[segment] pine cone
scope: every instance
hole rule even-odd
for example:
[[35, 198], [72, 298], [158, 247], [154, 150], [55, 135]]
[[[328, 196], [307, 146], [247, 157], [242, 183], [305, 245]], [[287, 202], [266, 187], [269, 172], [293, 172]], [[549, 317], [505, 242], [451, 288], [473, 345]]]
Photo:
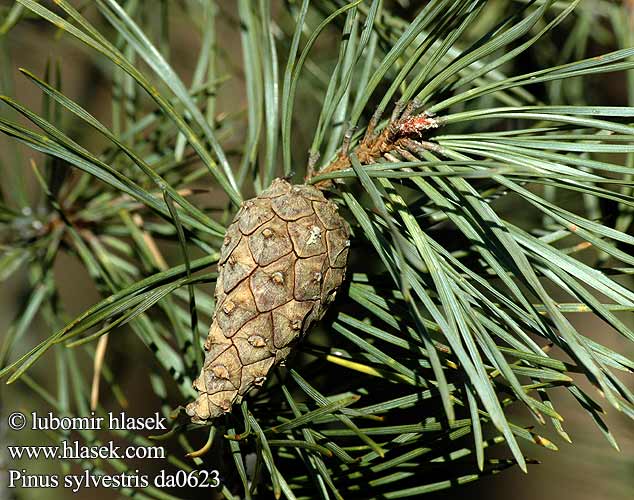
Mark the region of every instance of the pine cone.
[[314, 321], [322, 317], [344, 278], [349, 246], [349, 227], [337, 211], [337, 206], [315, 188], [307, 185], [292, 185], [281, 179], [276, 179], [269, 188], [256, 197], [244, 202], [228, 229], [221, 249], [215, 295], [216, 309], [205, 345], [206, 354], [203, 368], [194, 385], [200, 396], [187, 406], [187, 412], [194, 422], [212, 419], [230, 411], [234, 403], [239, 403], [249, 390], [262, 385], [272, 367], [286, 359], [293, 344], [303, 337]]

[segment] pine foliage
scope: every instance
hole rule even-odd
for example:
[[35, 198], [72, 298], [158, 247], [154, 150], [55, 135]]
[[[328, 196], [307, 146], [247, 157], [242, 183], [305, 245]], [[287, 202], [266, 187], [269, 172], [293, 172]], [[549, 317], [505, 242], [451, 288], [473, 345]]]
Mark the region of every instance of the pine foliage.
[[[128, 331], [153, 354], [154, 365], [139, 368], [175, 424], [167, 437], [183, 449], [169, 458], [170, 466], [184, 469], [221, 468], [225, 498], [404, 498], [460, 485], [515, 465], [526, 471], [532, 447], [558, 448], [546, 435], [570, 442], [556, 400], [567, 392], [613, 447], [619, 447], [601, 417], [608, 407], [634, 418], [634, 395], [623, 378], [634, 370], [634, 361], [598, 339], [618, 335], [632, 352], [634, 297], [632, 244], [634, 149], [634, 6], [631, 2], [526, 0], [432, 0], [421, 2], [378, 0], [264, 0], [156, 2], [155, 10], [136, 0], [86, 2], [19, 0], [5, 10], [0, 36], [4, 48], [19, 23], [52, 24], [51, 40], [75, 44], [88, 52], [111, 87], [111, 119], [93, 116], [89, 103], [75, 101], [64, 94], [60, 68], [53, 62], [42, 75], [22, 67], [20, 85], [33, 85], [42, 93], [42, 109], [29, 109], [11, 97], [10, 73], [21, 63], [3, 56], [1, 132], [40, 153], [36, 161], [19, 154], [3, 163], [3, 196], [0, 202], [0, 279], [25, 271], [30, 292], [0, 344], [0, 375], [10, 383], [22, 383], [59, 413], [83, 415], [90, 410], [92, 373], [81, 360], [92, 359], [103, 386], [96, 413], [115, 411], [125, 400], [116, 370], [111, 370], [106, 348]], [[192, 424], [181, 409], [196, 396], [191, 383], [201, 369], [202, 345], [214, 307], [213, 288], [223, 234], [243, 200], [263, 191], [278, 176], [302, 182], [309, 173], [311, 183], [331, 181], [327, 193], [353, 228], [347, 280], [330, 312], [297, 349], [299, 353], [229, 415], [203, 426]], [[62, 252], [80, 261], [103, 300], [72, 319], [60, 298], [53, 267]], [[150, 20], [164, 26], [177, 11], [199, 36], [198, 59], [191, 81], [184, 81], [169, 62], [169, 30], [148, 31]], [[370, 137], [411, 118], [433, 120], [436, 126], [370, 156], [361, 154]], [[216, 90], [234, 79], [245, 83], [245, 107], [217, 115]], [[623, 78], [630, 102], [610, 107], [590, 86], [604, 76]], [[228, 23], [240, 36], [243, 61], [227, 61], [218, 34], [218, 23]], [[56, 391], [29, 375], [34, 363], [54, 363]], [[572, 319], [585, 312], [602, 321], [606, 330], [590, 338]], [[99, 139], [83, 146], [71, 131], [83, 126]], [[123, 493], [170, 499], [174, 495], [151, 488]], [[43, 319], [49, 331], [27, 335], [36, 316]], [[179, 264], [168, 266], [163, 253], [176, 247]], [[37, 197], [25, 190], [28, 178], [38, 180]], [[112, 461], [99, 467], [127, 470], [126, 462]], [[589, 47], [614, 47], [608, 52], [591, 56]], [[198, 196], [204, 190], [213, 194], [213, 207]], [[538, 60], [538, 69], [526, 71], [524, 61]], [[138, 443], [151, 443], [143, 436], [127, 435]]]

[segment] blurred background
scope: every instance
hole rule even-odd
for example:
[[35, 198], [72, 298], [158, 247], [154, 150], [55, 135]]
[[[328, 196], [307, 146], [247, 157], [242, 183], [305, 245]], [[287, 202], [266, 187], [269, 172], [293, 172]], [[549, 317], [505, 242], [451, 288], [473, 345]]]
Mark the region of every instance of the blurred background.
[[[575, 446], [569, 445], [553, 433], [545, 433], [561, 450], [553, 453], [536, 446], [525, 449], [525, 454], [545, 464], [529, 466], [528, 476], [515, 468], [466, 486], [427, 496], [431, 498], [474, 498], [530, 500], [559, 500], [571, 498], [578, 500], [634, 500], [634, 425], [625, 417], [610, 410], [605, 419], [620, 447], [619, 453], [610, 446], [601, 433], [562, 389], [556, 405], [567, 418], [565, 426]], [[37, 75], [43, 75], [48, 60], [60, 62], [64, 93], [80, 103], [107, 125], [111, 119], [110, 98], [111, 86], [101, 65], [105, 63], [46, 22], [28, 16], [6, 33], [0, 32], [0, 92], [36, 110], [42, 101], [41, 93], [18, 73], [18, 68], [23, 67]], [[557, 32], [539, 43], [515, 63], [525, 72], [565, 58], [579, 58], [615, 49], [617, 43], [609, 20], [602, 16], [597, 2], [596, 10], [588, 9], [588, 17], [580, 24], [564, 23]], [[151, 0], [144, 3], [151, 36], [168, 29], [172, 42], [169, 48], [169, 60], [185, 82], [191, 81], [201, 41], [182, 14], [182, 2]], [[124, 332], [109, 344], [108, 361], [124, 383], [130, 414], [141, 415], [160, 406], [144, 377], [136, 376], [152, 358], [141, 344]], [[101, 298], [82, 265], [70, 256], [57, 259], [55, 272], [63, 302], [70, 315], [80, 313]], [[26, 433], [13, 433], [4, 428], [6, 413], [23, 408], [44, 408], [24, 383], [0, 387], [2, 426], [0, 432], [0, 468], [18, 468], [27, 464], [12, 464], [4, 454], [6, 444], [41, 444], [41, 437]], [[584, 82], [582, 89], [573, 82], [559, 90], [561, 98], [571, 102], [581, 98], [606, 105], [627, 105], [626, 75], [612, 75]], [[219, 25], [220, 69], [235, 73], [242, 56], [237, 17], [233, 2], [223, 2]], [[3, 175], [22, 175], [28, 185], [35, 185], [27, 160], [42, 161], [39, 155], [0, 134], [0, 159]], [[25, 300], [26, 276], [18, 272], [0, 286], [0, 339]], [[626, 344], [606, 330], [606, 325], [590, 314], [578, 314], [572, 318], [581, 333], [600, 340], [618, 352], [634, 358], [634, 352], [624, 352]], [[217, 88], [217, 117], [245, 109], [246, 103], [244, 81], [233, 79]], [[65, 115], [62, 129], [76, 140], [89, 148], [98, 138]], [[336, 40], [326, 32], [315, 47], [315, 56], [327, 60], [335, 57]], [[50, 334], [45, 324], [36, 320], [22, 339], [29, 347]], [[7, 490], [0, 481], [0, 499], [31, 499], [42, 496], [42, 490]], [[298, 109], [314, 110], [319, 101], [310, 89], [300, 89]], [[510, 7], [508, 1], [497, 1], [487, 13], [482, 25], [492, 22]], [[106, 490], [83, 489], [78, 498], [116, 498], [119, 494]], [[29, 473], [44, 473], [58, 470], [57, 462], [28, 463]], [[41, 381], [51, 377], [50, 364], [45, 361], [36, 365], [31, 372], [34, 379]], [[405, 18], [411, 18], [417, 9], [416, 1], [394, 3]], [[0, 27], [4, 24], [13, 1], [0, 0]], [[65, 491], [45, 490], [46, 498], [65, 498]], [[170, 9], [166, 26], [156, 14], [161, 9]], [[146, 462], [140, 464], [147, 473], [160, 465]], [[298, 151], [306, 152], [308, 142], [293, 144]], [[315, 69], [314, 78], [318, 81], [328, 77]], [[226, 140], [240, 146], [242, 137], [231, 137]], [[527, 415], [521, 414], [518, 420], [529, 424]], [[544, 97], [554, 90], [543, 88]], [[94, 12], [88, 16], [99, 24]], [[16, 158], [22, 158], [22, 163], [15, 164]], [[307, 130], [305, 141], [311, 140]], [[279, 1], [276, 8], [284, 9]]]

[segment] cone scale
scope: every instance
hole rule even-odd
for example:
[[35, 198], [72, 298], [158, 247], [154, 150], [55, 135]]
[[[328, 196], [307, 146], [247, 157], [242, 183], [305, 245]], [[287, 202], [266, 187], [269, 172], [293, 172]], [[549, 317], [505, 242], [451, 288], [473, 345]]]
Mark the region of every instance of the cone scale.
[[336, 204], [326, 199], [321, 191], [309, 185], [292, 185], [283, 179], [275, 179], [269, 188], [256, 197], [244, 202], [227, 231], [221, 250], [215, 294], [216, 307], [209, 333], [204, 345], [205, 357], [203, 368], [193, 384], [199, 397], [187, 406], [187, 412], [194, 422], [203, 422], [229, 412], [250, 390], [263, 384], [272, 368], [286, 359], [292, 348], [306, 333], [314, 322], [322, 317], [344, 279], [350, 242], [348, 225], [338, 213]]

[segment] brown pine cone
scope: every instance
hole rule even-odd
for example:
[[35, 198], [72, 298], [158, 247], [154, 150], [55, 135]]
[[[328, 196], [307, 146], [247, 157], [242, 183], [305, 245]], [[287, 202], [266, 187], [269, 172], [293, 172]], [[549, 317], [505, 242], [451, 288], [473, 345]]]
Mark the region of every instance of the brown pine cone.
[[256, 197], [244, 202], [228, 229], [221, 249], [215, 295], [216, 309], [205, 345], [206, 354], [203, 368], [194, 385], [200, 396], [186, 408], [194, 423], [211, 419], [231, 411], [233, 403], [239, 403], [249, 390], [262, 385], [272, 367], [286, 359], [293, 344], [303, 337], [314, 321], [322, 317], [344, 278], [350, 242], [348, 225], [338, 213], [336, 204], [325, 198], [321, 191], [309, 185], [294, 185], [277, 178], [269, 188]]

